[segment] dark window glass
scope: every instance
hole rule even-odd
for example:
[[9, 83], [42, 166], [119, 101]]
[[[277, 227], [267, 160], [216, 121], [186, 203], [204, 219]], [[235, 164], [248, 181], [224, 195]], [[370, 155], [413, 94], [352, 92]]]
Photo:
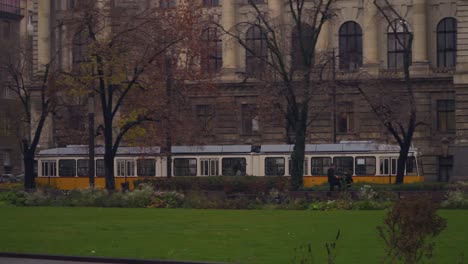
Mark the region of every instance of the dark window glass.
[[75, 177], [76, 175], [76, 161], [71, 159], [68, 159], [64, 160], [59, 160], [59, 176], [64, 177]]
[[253, 26], [248, 29], [246, 36], [246, 73], [252, 76], [263, 73], [266, 67], [267, 53], [267, 42], [266, 37], [262, 30], [259, 26]]
[[44, 176], [57, 176], [57, 164], [55, 160], [43, 160], [41, 163], [42, 171], [41, 175]]
[[454, 132], [455, 130], [455, 101], [453, 100], [438, 100], [437, 103], [437, 125], [438, 131], [443, 132]]
[[77, 176], [81, 176], [81, 177], [85, 176], [89, 176], [89, 160], [87, 159], [80, 159], [78, 160], [77, 161]]
[[376, 173], [376, 161], [375, 157], [356, 157], [355, 160], [355, 175], [375, 175]]
[[218, 171], [219, 163], [218, 159], [202, 159], [200, 160], [201, 172], [201, 176], [217, 176], [219, 175]]
[[449, 182], [451, 178], [452, 174], [453, 166], [453, 156], [448, 156], [446, 157], [440, 156], [438, 160], [439, 162], [439, 168], [438, 181], [445, 182]]
[[411, 47], [409, 47], [410, 33], [405, 21], [394, 21], [388, 28], [387, 40], [388, 58], [388, 68], [393, 69], [403, 69], [404, 65], [404, 56], [407, 51], [408, 54], [408, 64], [411, 65], [411, 57], [412, 59], [411, 51]]
[[257, 110], [254, 104], [242, 104], [241, 107], [241, 122], [242, 134], [247, 135], [249, 135], [258, 132], [259, 129], [258, 124], [257, 113], [256, 115]]
[[175, 0], [160, 0], [160, 5], [159, 5], [161, 9], [163, 9], [172, 8], [176, 6], [176, 4]]
[[283, 158], [266, 158], [265, 161], [265, 175], [268, 176], [284, 176], [285, 174], [285, 159]]
[[213, 126], [214, 120], [214, 110], [212, 105], [197, 105], [196, 108], [196, 113], [198, 121], [202, 124], [200, 124], [204, 131], [209, 134], [213, 132], [214, 124]]
[[407, 158], [406, 169], [406, 175], [417, 175], [417, 173], [416, 158], [414, 156], [410, 156]]
[[356, 22], [350, 21], [345, 23], [340, 27], [339, 34], [339, 66], [341, 70], [347, 70], [351, 71], [359, 69], [362, 65], [362, 31], [360, 26]]
[[334, 157], [333, 159], [333, 163], [337, 166], [336, 167], [335, 173], [338, 175], [343, 175], [346, 173], [348, 173], [352, 175], [354, 170], [353, 169], [353, 157]]
[[95, 173], [97, 177], [104, 177], [105, 175], [105, 168], [104, 159], [98, 159], [94, 162], [96, 163], [96, 168]]
[[349, 133], [354, 131], [354, 118], [353, 103], [351, 102], [343, 102], [338, 105], [338, 111], [336, 119], [337, 125], [337, 132], [342, 133]]
[[[304, 165], [303, 170], [304, 176], [308, 174], [309, 173], [308, 168], [308, 164], [306, 156], [304, 160]], [[292, 175], [292, 161], [289, 157], [288, 162], [288, 171], [289, 175]]]
[[246, 174], [246, 159], [244, 158], [223, 158], [222, 161], [222, 175], [225, 176], [245, 176]]
[[138, 159], [137, 162], [137, 176], [156, 176], [156, 160], [154, 159]]
[[73, 38], [72, 43], [72, 60], [73, 64], [78, 64], [86, 61], [86, 52], [89, 42], [87, 39], [86, 32], [83, 30], [76, 32]]
[[177, 176], [196, 176], [197, 174], [197, 163], [196, 159], [182, 158], [177, 158], [175, 159], [174, 160], [174, 175]]
[[254, 3], [252, 4], [261, 4], [265, 3], [265, 0], [248, 0], [248, 3], [250, 4]]
[[312, 27], [306, 24], [302, 24], [300, 31], [296, 26], [292, 32], [292, 67], [299, 70], [308, 68], [313, 64], [312, 57], [314, 51], [313, 48], [313, 37], [314, 31]]
[[219, 6], [219, 2], [221, 1], [217, 0], [203, 0], [203, 4], [206, 8], [207, 7]]
[[439, 23], [437, 27], [437, 67], [454, 67], [456, 63], [456, 56], [457, 48], [456, 44], [457, 40], [457, 23], [456, 19], [452, 18], [443, 18]]
[[329, 168], [331, 165], [331, 158], [327, 157], [312, 157], [311, 160], [312, 166], [311, 164], [312, 170], [312, 175], [314, 176], [327, 175], [327, 172]]
[[205, 44], [205, 49], [204, 53], [202, 57], [202, 70], [206, 73], [210, 73], [212, 74], [218, 72], [222, 65], [222, 41], [219, 34], [217, 29], [212, 27], [205, 29], [202, 35], [202, 38]]

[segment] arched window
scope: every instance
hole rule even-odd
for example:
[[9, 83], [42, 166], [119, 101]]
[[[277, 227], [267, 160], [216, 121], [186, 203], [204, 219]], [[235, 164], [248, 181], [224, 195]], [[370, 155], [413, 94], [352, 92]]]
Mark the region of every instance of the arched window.
[[[292, 57], [292, 65], [294, 69], [304, 69], [308, 67], [313, 63], [312, 61], [313, 45], [313, 41], [312, 43], [314, 31], [312, 27], [307, 24], [303, 24], [302, 23], [300, 33], [297, 27], [294, 28], [292, 32], [292, 43], [291, 47], [292, 51], [291, 55]], [[304, 50], [302, 51], [301, 47], [301, 43]]]
[[388, 68], [393, 69], [402, 69], [404, 66], [404, 56], [407, 51], [408, 53], [408, 62], [411, 66], [411, 47], [409, 47], [410, 35], [411, 34], [408, 28], [406, 21], [396, 20], [392, 24], [388, 26], [387, 35], [388, 62]]
[[251, 75], [253, 75], [264, 72], [266, 64], [265, 62], [267, 59], [267, 42], [266, 37], [262, 30], [259, 26], [256, 25], [249, 28], [246, 34], [246, 72]]
[[437, 67], [454, 67], [456, 63], [456, 53], [457, 49], [456, 45], [457, 37], [457, 23], [456, 19], [452, 18], [443, 18], [437, 26]]
[[222, 64], [222, 42], [220, 37], [216, 28], [211, 27], [203, 31], [202, 37], [205, 44], [204, 46], [205, 48], [204, 52], [202, 56], [202, 68], [203, 72], [208, 73], [215, 73], [221, 68]]
[[358, 23], [352, 21], [348, 21], [341, 26], [339, 30], [339, 66], [341, 70], [355, 70], [362, 66], [362, 30]]

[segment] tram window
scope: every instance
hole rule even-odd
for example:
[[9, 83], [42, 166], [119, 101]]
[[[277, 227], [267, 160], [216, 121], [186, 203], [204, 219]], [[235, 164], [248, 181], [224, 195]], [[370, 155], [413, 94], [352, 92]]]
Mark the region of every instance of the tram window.
[[177, 158], [175, 159], [174, 160], [174, 175], [177, 176], [196, 176], [197, 174], [197, 163], [196, 159], [188, 158]]
[[76, 175], [76, 161], [73, 159], [63, 159], [59, 160], [59, 176], [64, 177], [75, 177]]
[[97, 177], [104, 177], [105, 175], [105, 168], [104, 159], [97, 159], [95, 163], [96, 163], [96, 168], [95, 173]]
[[[304, 172], [303, 170], [304, 175], [307, 175], [309, 173], [308, 168], [308, 164], [307, 159], [304, 159], [304, 166], [303, 168]], [[288, 162], [288, 171], [289, 175], [292, 175], [292, 161], [289, 157]]]
[[137, 162], [137, 176], [156, 176], [156, 163], [155, 159], [138, 159]]
[[391, 175], [396, 175], [397, 173], [397, 160], [396, 158], [392, 158], [391, 161]]
[[417, 175], [417, 171], [416, 160], [414, 156], [409, 156], [407, 160], [406, 167], [406, 175]]
[[135, 164], [134, 160], [130, 160], [120, 159], [121, 160], [117, 160], [117, 176], [134, 176], [134, 168]]
[[219, 163], [218, 159], [201, 159], [200, 163], [201, 167], [201, 176], [215, 176], [219, 175], [218, 170]]
[[383, 175], [388, 175], [389, 173], [389, 158], [380, 158], [380, 173], [378, 174]]
[[56, 161], [54, 160], [44, 160], [41, 162], [42, 172], [42, 176], [57, 176], [56, 171]]
[[375, 175], [376, 173], [376, 161], [375, 157], [356, 157], [355, 160], [355, 174], [358, 175]]
[[226, 158], [222, 159], [222, 175], [225, 176], [245, 176], [246, 174], [246, 159], [244, 158]]
[[334, 157], [333, 161], [336, 166], [336, 174], [341, 175], [343, 175], [348, 172], [348, 173], [353, 174], [353, 157]]
[[77, 176], [88, 176], [89, 171], [88, 167], [89, 163], [89, 160], [87, 159], [80, 159], [78, 160], [77, 161]]
[[267, 158], [265, 158], [265, 175], [268, 176], [284, 176], [285, 174], [285, 159], [276, 157], [277, 158], [271, 157]]
[[329, 168], [331, 165], [331, 158], [329, 157], [313, 157], [312, 159], [311, 157], [312, 169], [312, 175], [327, 175], [327, 172]]

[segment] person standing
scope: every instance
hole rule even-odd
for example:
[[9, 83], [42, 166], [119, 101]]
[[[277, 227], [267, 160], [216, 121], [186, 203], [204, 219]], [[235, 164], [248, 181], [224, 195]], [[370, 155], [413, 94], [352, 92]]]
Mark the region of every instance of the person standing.
[[334, 191], [334, 186], [337, 185], [338, 185], [339, 190], [341, 190], [341, 184], [338, 176], [335, 175], [336, 164], [332, 164], [332, 166], [328, 169], [327, 173], [328, 177], [328, 182], [330, 187], [330, 191]]

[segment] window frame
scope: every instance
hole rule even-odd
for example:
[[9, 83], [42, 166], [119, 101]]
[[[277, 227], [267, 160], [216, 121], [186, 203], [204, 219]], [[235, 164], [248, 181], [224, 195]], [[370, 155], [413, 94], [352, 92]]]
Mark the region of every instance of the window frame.
[[221, 70], [223, 62], [222, 49], [223, 51], [222, 44], [222, 40], [219, 33], [218, 29], [214, 27], [207, 27], [202, 33], [202, 39], [205, 44], [205, 49], [202, 58], [202, 71], [209, 74], [216, 74]]
[[[404, 69], [404, 58], [406, 51], [406, 44], [407, 46], [409, 41], [412, 33], [409, 29], [406, 21], [402, 20], [395, 20], [387, 27], [387, 65], [388, 69], [399, 70]], [[409, 47], [409, 51], [408, 58], [409, 59], [408, 64], [411, 65], [412, 63], [412, 47]], [[393, 60], [390, 59], [393, 58]]]
[[335, 171], [337, 175], [344, 175], [345, 173], [346, 172], [344, 167], [336, 163], [341, 163], [341, 161], [339, 162], [337, 162], [337, 160], [341, 160], [350, 159], [351, 161], [351, 167], [350, 171], [351, 175], [354, 175], [354, 157], [350, 156], [337, 156], [333, 157], [333, 164], [337, 166], [336, 167]]
[[[245, 157], [230, 157], [228, 158], [222, 158], [221, 163], [221, 175], [224, 176], [245, 176], [248, 174], [246, 173], [247, 167], [247, 162]], [[232, 174], [233, 173], [227, 174], [225, 173], [227, 169], [225, 167], [225, 162], [229, 160], [230, 161], [239, 160], [237, 161], [241, 160], [239, 165], [243, 166], [240, 169], [241, 175], [237, 175], [237, 169], [236, 173]], [[233, 163], [229, 164], [232, 165], [232, 164]]]
[[338, 40], [339, 38], [339, 69], [345, 71], [355, 71], [362, 67], [363, 63], [363, 39], [362, 28], [357, 22], [353, 21], [347, 21], [340, 26]]
[[455, 133], [456, 129], [456, 120], [455, 111], [456, 107], [455, 104], [455, 100], [447, 99], [445, 100], [437, 100], [436, 103], [436, 121], [437, 131], [444, 133]]
[[[377, 172], [377, 160], [375, 156], [356, 156], [354, 159], [354, 175], [359, 176], [375, 176]], [[365, 168], [363, 173], [362, 170], [358, 170], [362, 164], [358, 164], [358, 160], [361, 160], [359, 159], [364, 159], [364, 164]], [[373, 168], [373, 172], [369, 173], [366, 171], [368, 171], [368, 167]], [[369, 167], [367, 164], [368, 164], [368, 159], [373, 159], [373, 163], [372, 161]]]
[[[201, 158], [200, 161], [200, 176], [219, 176], [219, 158]], [[206, 171], [207, 169], [207, 173], [205, 173]], [[213, 170], [214, 168], [214, 172]]]
[[[311, 157], [311, 172], [312, 176], [327, 176], [328, 172], [328, 170], [332, 165], [332, 157]], [[320, 167], [314, 166], [314, 160], [318, 160], [320, 159], [321, 161], [321, 165]], [[315, 173], [314, 171], [315, 169], [313, 168], [320, 168], [322, 169], [322, 173]], [[323, 160], [324, 161], [325, 160], [328, 159], [328, 165], [324, 164]]]
[[[139, 177], [155, 177], [156, 175], [156, 170], [157, 168], [156, 163], [156, 159], [152, 158], [140, 158], [136, 160], [136, 164], [137, 172], [136, 176]], [[152, 166], [148, 167], [143, 167], [142, 169], [142, 165], [149, 165], [147, 164], [140, 164], [146, 162], [151, 162], [150, 165]]]
[[[285, 176], [286, 166], [286, 161], [284, 157], [265, 157], [264, 162], [264, 168], [265, 176]], [[278, 161], [282, 160], [282, 168], [281, 165], [281, 161], [279, 164]], [[269, 167], [268, 165], [272, 165], [274, 167]], [[268, 162], [273, 161], [273, 164]]]
[[[116, 168], [117, 166], [116, 173], [116, 177], [135, 177], [135, 161], [134, 159], [130, 159], [120, 158], [115, 160]], [[123, 172], [122, 170], [123, 168]]]
[[245, 52], [245, 71], [248, 76], [253, 76], [264, 73], [267, 65], [265, 60], [268, 60], [267, 38], [263, 31], [262, 27], [258, 25], [251, 25], [246, 32], [245, 43], [246, 47]]
[[[451, 68], [455, 67], [456, 63], [457, 53], [457, 20], [452, 17], [446, 17], [441, 19], [437, 25], [436, 32], [437, 68]], [[449, 56], [451, 59], [451, 65], [448, 61]], [[449, 41], [452, 41], [450, 45]], [[447, 46], [452, 46], [448, 48]], [[443, 46], [441, 45], [443, 42]]]
[[[173, 162], [174, 172], [173, 171], [174, 176], [179, 176], [183, 177], [186, 176], [193, 177], [197, 176], [197, 171], [198, 167], [197, 160], [196, 158], [185, 158], [179, 157], [181, 158], [175, 158]], [[184, 162], [187, 161], [186, 164], [177, 164], [182, 161]], [[182, 167], [179, 165], [183, 165]]]
[[[292, 67], [296, 70], [307, 70], [307, 64], [311, 65], [315, 62], [312, 61], [308, 62], [303, 59], [306, 58], [312, 59], [313, 50], [312, 47], [313, 45], [311, 41], [313, 37], [314, 31], [313, 27], [306, 23], [301, 24], [302, 30], [301, 28], [302, 37], [299, 36], [299, 32], [297, 26], [293, 28], [291, 35], [291, 56], [292, 64], [291, 62]], [[304, 52], [309, 52], [309, 54], [302, 54], [301, 46], [300, 44], [301, 42], [304, 48]], [[309, 47], [309, 49], [306, 48]]]
[[[41, 176], [44, 177], [57, 177], [57, 160], [41, 160]], [[48, 173], [45, 173], [46, 172]], [[52, 173], [49, 173], [50, 172]]]

